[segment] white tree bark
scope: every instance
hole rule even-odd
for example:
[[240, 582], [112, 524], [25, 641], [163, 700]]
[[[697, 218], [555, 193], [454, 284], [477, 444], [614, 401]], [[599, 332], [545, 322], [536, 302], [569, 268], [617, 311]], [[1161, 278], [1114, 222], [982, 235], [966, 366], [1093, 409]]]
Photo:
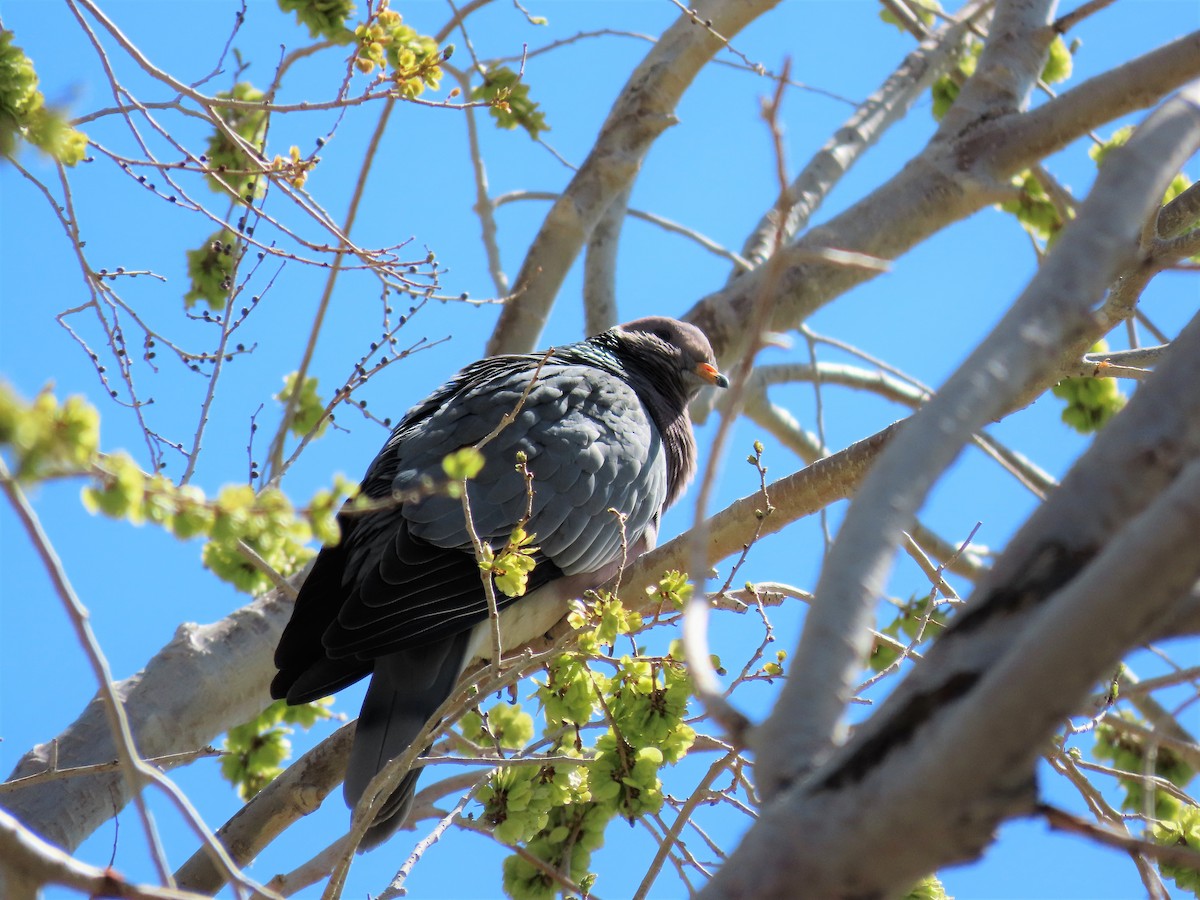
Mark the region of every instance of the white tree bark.
[[487, 354], [531, 351], [536, 345], [560, 286], [587, 238], [613, 201], [633, 184], [643, 159], [659, 135], [675, 122], [674, 108], [699, 71], [725, 43], [750, 22], [774, 6], [779, 0], [704, 0], [691, 5], [695, 15], [683, 14], [662, 36], [628, 80], [601, 129], [593, 149], [551, 209], [530, 248], [512, 289], [515, 299], [505, 305], [487, 348]]
[[1167, 359], [1016, 537], [961, 614], [886, 704], [840, 748], [839, 727], [848, 697], [847, 672], [860, 670], [866, 623], [898, 536], [933, 481], [974, 429], [1005, 403], [1039, 365], [1038, 348], [1088, 313], [1124, 255], [1134, 251], [1142, 224], [1177, 166], [1200, 146], [1200, 85], [1169, 101], [1102, 170], [1093, 193], [1015, 308], [929, 404], [906, 424], [876, 464], [850, 510], [823, 573], [791, 674], [771, 717], [757, 735], [759, 791], [768, 799], [762, 817], [704, 893], [713, 897], [785, 897], [798, 879], [819, 896], [890, 895], [940, 865], [973, 857], [987, 844], [1000, 819], [1033, 809], [1033, 763], [1052, 732], [1133, 645], [1157, 632], [1200, 578], [1200, 402], [1200, 316], [1175, 340]]
[[[218, 622], [203, 626], [188, 622], [180, 626], [174, 638], [140, 672], [116, 684], [117, 694], [123, 701], [138, 751], [144, 759], [199, 749], [229, 728], [253, 718], [270, 703], [268, 685], [274, 674], [273, 649], [290, 613], [292, 603], [273, 591]], [[127, 783], [119, 770], [103, 773], [55, 778], [0, 795], [0, 804], [32, 831], [70, 852], [131, 799]], [[32, 748], [19, 762], [8, 780], [56, 769], [61, 770], [113, 761], [117, 754], [100, 698], [93, 699], [76, 721], [55, 738]]]
[[[874, 275], [867, 270], [814, 261], [812, 251], [830, 247], [890, 260], [897, 258], [942, 229], [1005, 197], [1003, 190], [1010, 176], [1108, 121], [1149, 106], [1200, 75], [1200, 32], [1194, 32], [1108, 73], [1083, 82], [1035, 110], [991, 118], [958, 135], [947, 133], [946, 119], [934, 140], [891, 179], [842, 213], [806, 233], [782, 252], [783, 274], [773, 283], [770, 330], [787, 332], [832, 300]], [[742, 357], [751, 343], [743, 323], [749, 320], [765, 274], [761, 267], [699, 300], [685, 316], [709, 335], [723, 369]], [[962, 97], [972, 98], [974, 78], [964, 85]], [[1082, 351], [1067, 354], [1076, 359]]]
[[767, 798], [821, 761], [844, 739], [841, 722], [870, 643], [869, 621], [891, 568], [892, 553], [933, 485], [956, 457], [974, 432], [1003, 413], [1028, 384], [1043, 381], [1055, 371], [1055, 350], [1088, 329], [1093, 309], [1116, 276], [1134, 261], [1143, 224], [1157, 207], [1168, 182], [1200, 145], [1199, 88], [1169, 102], [1146, 122], [1131, 141], [1101, 171], [1093, 191], [1023, 296], [945, 385], [907, 423], [873, 469], [846, 517], [817, 586], [818, 604], [806, 622], [790, 678], [770, 719], [761, 730], [757, 772], [759, 789]]

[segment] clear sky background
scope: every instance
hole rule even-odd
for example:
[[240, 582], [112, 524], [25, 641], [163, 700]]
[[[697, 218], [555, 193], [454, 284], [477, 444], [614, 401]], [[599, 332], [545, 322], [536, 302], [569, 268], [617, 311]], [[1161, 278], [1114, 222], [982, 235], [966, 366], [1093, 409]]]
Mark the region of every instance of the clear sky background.
[[[944, 380], [1018, 295], [1036, 267], [1028, 240], [1011, 219], [990, 208], [938, 235], [812, 319], [815, 330], [854, 344], [934, 386]], [[136, 673], [183, 621], [214, 622], [247, 601], [199, 566], [200, 544], [82, 513], [77, 483], [43, 485], [33, 497], [118, 679]], [[654, 144], [630, 201], [736, 249], [776, 196], [770, 144], [758, 107], [773, 83], [735, 67], [708, 66], [677, 110], [680, 122]], [[90, 361], [54, 317], [87, 299], [77, 260], [44, 199], [11, 167], [0, 165], [0, 375], [27, 397], [51, 381], [60, 395], [83, 393], [102, 408], [102, 448], [145, 452], [134, 418], [106, 400]], [[585, 41], [529, 59], [526, 77], [552, 128], [545, 140], [569, 163], [581, 162], [622, 83], [650, 45], [635, 34], [659, 35], [679, 13], [669, 0], [532, 2], [529, 11], [550, 21], [539, 29], [505, 1], [471, 18], [471, 36], [481, 58], [513, 55], [587, 30], [634, 32]], [[494, 296], [481, 243], [463, 117], [454, 111], [401, 106], [393, 117], [353, 235], [365, 246], [411, 241], [413, 260], [433, 249], [448, 271], [441, 280], [446, 295]], [[734, 41], [744, 55], [775, 70], [790, 56], [794, 79], [835, 95], [789, 89], [782, 110], [791, 175], [912, 50], [913, 39], [877, 21], [877, 4], [863, 0], [785, 1]], [[6, 774], [29, 746], [53, 736], [77, 717], [96, 687], [47, 578], [9, 507], [0, 510], [0, 773]], [[213, 328], [182, 319], [183, 249], [197, 246], [213, 228], [140, 188], [103, 159], [72, 173], [73, 194], [93, 267], [155, 270], [168, 281], [126, 280], [121, 291], [151, 322], [190, 345], [207, 346]], [[289, 262], [275, 276], [245, 331], [250, 353], [229, 366], [208, 434], [197, 482], [210, 492], [246, 477], [249, 417], [264, 403], [263, 421], [273, 421], [282, 374], [296, 369], [324, 281], [319, 270]], [[1007, 825], [982, 861], [940, 873], [950, 893], [961, 898], [1127, 898], [1144, 893], [1128, 858], [1022, 821]], [[679, 236], [633, 219], [624, 230], [618, 274], [620, 315], [679, 314], [725, 281], [729, 263]], [[415, 314], [401, 341], [450, 339], [375, 378], [361, 395], [378, 415], [396, 417], [481, 352], [499, 307], [434, 303]], [[81, 114], [112, 104], [96, 53], [64, 4], [2, 0], [0, 16], [36, 64], [47, 99]], [[212, 2], [110, 2], [103, 8], [154, 63], [189, 83], [211, 73], [229, 33], [237, 3]], [[979, 521], [978, 543], [999, 548], [1035, 505], [1033, 497], [971, 450], [932, 496], [923, 519], [949, 540], [963, 541]], [[1200, 6], [1192, 0], [1122, 0], [1079, 27], [1075, 82], [1200, 27]], [[312, 369], [326, 390], [336, 386], [378, 333], [379, 297], [373, 281], [360, 273], [341, 279]], [[503, 852], [484, 838], [460, 834], [431, 849], [408, 883], [413, 897], [497, 896]], [[571, 175], [564, 164], [521, 132], [501, 132], [481, 118], [481, 138], [493, 196], [514, 190], [559, 192]], [[338, 472], [357, 478], [385, 438], [383, 428], [344, 410], [340, 430], [309, 447], [284, 486], [301, 503]], [[839, 185], [814, 222], [839, 212], [896, 172], [926, 141], [934, 128], [927, 96]], [[1046, 398], [995, 427], [994, 434], [1059, 477], [1086, 445], [1058, 421], [1059, 406]], [[340, 221], [376, 111], [357, 107], [346, 114], [307, 187]], [[813, 587], [823, 551], [820, 523], [813, 519], [759, 544], [741, 577]], [[241, 76], [261, 86], [269, 81], [281, 49], [305, 45], [308, 35], [268, 2], [253, 0], [234, 44], [251, 66]], [[173, 364], [143, 374], [154, 428], [180, 441], [192, 435], [206, 382]], [[297, 864], [343, 831], [348, 816], [336, 792], [321, 811], [293, 827], [250, 870], [262, 881]], [[612, 900], [632, 893], [652, 853], [646, 832], [616, 823], [595, 862], [598, 895]], [[823, 398], [827, 442], [836, 449], [873, 432], [903, 413], [883, 401], [829, 388]], [[83, 858], [116, 867], [133, 878], [152, 879], [135, 818], [128, 810], [84, 845]], [[1151, 318], [1171, 335], [1195, 311], [1200, 294], [1194, 276], [1157, 278], [1144, 303]], [[512, 278], [549, 205], [528, 200], [505, 205], [497, 214], [504, 267]], [[209, 760], [175, 774], [213, 828], [241, 805]], [[414, 836], [404, 832], [383, 850], [356, 860], [345, 897], [380, 891], [412, 847]], [[280, 99], [285, 102], [328, 97], [341, 65], [334, 51], [293, 68]], [[739, 423], [713, 508], [757, 489], [757, 474], [741, 461], [759, 430]], [[334, 125], [334, 112], [273, 122], [269, 152], [305, 151]], [[563, 287], [543, 344], [581, 337], [580, 265]], [[733, 660], [759, 641], [752, 623], [731, 616], [717, 619], [714, 649]], [[1082, 197], [1095, 174], [1083, 147], [1077, 146], [1050, 160], [1053, 172]], [[154, 803], [174, 866], [195, 846], [173, 810]], [[442, 2], [394, 3], [420, 31], [436, 31], [450, 14]], [[773, 393], [810, 429], [817, 427], [812, 387], [800, 386]], [[119, 76], [143, 99], [165, 97], [107, 41]], [[772, 616], [781, 647], [793, 647], [803, 611], [784, 607]], [[918, 570], [902, 561], [889, 589], [900, 598], [928, 588]], [[104, 146], [129, 148], [128, 134], [113, 121], [85, 127]], [[713, 815], [709, 830], [730, 847], [746, 820]], [[1078, 810], [1083, 804], [1052, 777], [1042, 779], [1049, 801]], [[693, 509], [687, 499], [666, 520], [665, 538], [687, 528]], [[772, 479], [801, 465], [783, 449], [769, 447]], [[771, 689], [746, 691], [747, 712], [759, 718], [770, 708]], [[803, 343], [763, 353], [763, 362], [809, 358]], [[1170, 650], [1179, 663], [1200, 663], [1200, 645], [1176, 642]], [[666, 870], [653, 896], [682, 896], [682, 884]], [[1164, 670], [1154, 656], [1138, 654], [1133, 668], [1144, 677]], [[339, 695], [336, 710], [354, 716], [362, 687]], [[22, 159], [42, 180], [54, 181], [53, 169], [33, 153]], [[293, 741], [299, 753], [332, 730], [328, 723]], [[78, 315], [72, 325], [95, 341], [95, 322]], [[229, 61], [208, 89], [226, 88], [233, 78]], [[183, 126], [189, 146], [201, 145], [200, 129]], [[1192, 706], [1184, 724], [1200, 731], [1200, 713]]]

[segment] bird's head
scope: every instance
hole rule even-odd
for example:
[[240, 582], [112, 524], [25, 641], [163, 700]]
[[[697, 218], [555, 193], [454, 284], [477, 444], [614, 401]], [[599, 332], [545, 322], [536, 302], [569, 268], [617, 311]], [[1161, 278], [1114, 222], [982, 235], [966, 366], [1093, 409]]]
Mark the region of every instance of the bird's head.
[[653, 360], [669, 369], [671, 374], [681, 384], [688, 399], [694, 398], [705, 386], [729, 387], [729, 379], [717, 369], [713, 350], [707, 336], [694, 325], [668, 317], [652, 316], [635, 320], [616, 327], [613, 331], [626, 356], [639, 361]]

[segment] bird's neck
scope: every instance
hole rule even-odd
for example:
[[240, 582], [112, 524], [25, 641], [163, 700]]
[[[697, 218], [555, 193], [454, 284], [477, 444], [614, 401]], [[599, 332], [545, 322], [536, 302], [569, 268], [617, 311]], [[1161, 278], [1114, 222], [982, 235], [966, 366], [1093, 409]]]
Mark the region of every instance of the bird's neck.
[[[668, 459], [667, 471], [668, 477], [667, 492], [664, 509], [672, 505], [680, 496], [694, 475], [696, 455], [696, 446], [692, 426], [688, 412], [689, 397], [684, 386], [674, 377], [647, 377], [640, 372], [630, 378], [631, 386], [648, 411], [661, 436]], [[660, 376], [664, 373], [653, 373]]]

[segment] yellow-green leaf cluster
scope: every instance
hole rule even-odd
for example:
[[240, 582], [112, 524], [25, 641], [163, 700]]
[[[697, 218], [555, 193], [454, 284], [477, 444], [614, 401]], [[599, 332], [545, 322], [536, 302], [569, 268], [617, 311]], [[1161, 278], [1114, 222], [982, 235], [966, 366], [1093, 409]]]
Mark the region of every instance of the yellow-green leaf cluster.
[[[288, 429], [298, 437], [303, 437], [315, 428], [315, 438], [323, 435], [329, 423], [329, 419], [325, 417], [325, 405], [317, 393], [318, 379], [314, 376], [306, 376], [294, 404], [293, 416]], [[298, 373], [293, 371], [284, 377], [284, 388], [273, 397], [281, 403], [286, 404], [295, 390]]]
[[931, 87], [932, 103], [932, 113], [935, 119], [940, 121], [959, 95], [962, 81], [974, 75], [983, 46], [982, 42], [972, 41], [969, 45], [958, 57], [956, 67], [958, 73], [949, 73], [936, 79]]
[[87, 145], [86, 135], [70, 126], [62, 114], [46, 106], [32, 62], [22, 49], [13, 43], [14, 32], [0, 29], [0, 155], [10, 156], [15, 152], [18, 140], [24, 140], [37, 147], [64, 165], [74, 166], [85, 157]]
[[905, 896], [904, 900], [954, 900], [947, 893], [944, 886], [935, 875], [929, 875], [913, 886]]
[[681, 610], [693, 594], [693, 585], [689, 582], [687, 574], [676, 570], [670, 570], [663, 575], [656, 585], [648, 586], [645, 591], [650, 598], [657, 599], [660, 604]]
[[[579, 726], [591, 720], [598, 702], [591, 672], [582, 654], [563, 654], [550, 663], [547, 669], [547, 681], [539, 684], [537, 696], [542, 706], [548, 728], [556, 730], [564, 727]], [[603, 682], [603, 676], [595, 675], [597, 681]]]
[[311, 38], [323, 37], [339, 44], [349, 43], [353, 38], [353, 33], [346, 27], [346, 22], [355, 11], [354, 3], [350, 0], [277, 0], [281, 11], [294, 13], [298, 22], [308, 27]]
[[[585, 803], [556, 808], [547, 816], [547, 824], [536, 837], [526, 844], [527, 851], [554, 871], [563, 871], [581, 887], [590, 887], [596, 877], [589, 871], [591, 854], [603, 844], [603, 837], [609, 818], [603, 808], [594, 804]], [[506, 858], [503, 864], [503, 887], [507, 895], [515, 900], [551, 900], [559, 893], [560, 885], [540, 867], [522, 856], [513, 855]]]
[[[931, 597], [927, 594], [913, 596], [898, 612], [896, 616], [879, 630], [904, 645], [912, 643], [920, 634], [922, 643], [933, 638], [944, 628], [947, 617], [945, 610], [936, 606], [931, 607]], [[876, 641], [868, 662], [873, 671], [879, 672], [891, 665], [900, 656], [900, 650], [892, 644]]]
[[533, 738], [534, 726], [532, 717], [521, 708], [520, 704], [500, 702], [494, 705], [484, 714], [475, 709], [470, 711], [463, 716], [459, 724], [464, 737], [473, 743], [486, 747], [497, 744], [502, 748], [515, 750], [525, 746]]
[[498, 127], [510, 130], [519, 126], [525, 129], [531, 138], [537, 139], [541, 132], [550, 130], [543, 113], [538, 109], [538, 104], [529, 98], [529, 86], [521, 80], [517, 72], [506, 66], [499, 66], [486, 71], [483, 83], [472, 90], [471, 100], [488, 102], [490, 114], [496, 121]]
[[287, 497], [279, 489], [270, 488], [256, 495], [250, 485], [231, 485], [221, 489], [214, 505], [214, 518], [210, 532], [211, 539], [202, 550], [202, 562], [215, 574], [244, 592], [258, 594], [273, 587], [271, 578], [241, 552], [238, 543], [243, 543], [265, 561], [274, 571], [286, 576], [298, 571], [315, 553], [306, 545], [313, 535], [309, 524], [296, 513]]
[[584, 654], [593, 655], [601, 653], [604, 645], [612, 647], [618, 635], [635, 632], [642, 627], [642, 619], [639, 613], [625, 609], [620, 599], [605, 591], [601, 591], [582, 603], [568, 615], [569, 624], [576, 630], [579, 649]]
[[[260, 157], [265, 144], [268, 116], [266, 109], [240, 106], [230, 107], [217, 106], [217, 113], [226, 125], [256, 152], [256, 157], [251, 157], [241, 145], [218, 127], [208, 139], [206, 158], [210, 174], [208, 179], [210, 188], [217, 193], [227, 193], [221, 181], [227, 185], [239, 202], [249, 203], [263, 192]], [[216, 95], [218, 99], [229, 99], [249, 103], [260, 103], [264, 101], [264, 93], [247, 82], [238, 82], [231, 91], [220, 92]]]
[[309, 517], [314, 536], [324, 545], [335, 545], [340, 542], [341, 534], [336, 515], [344, 501], [355, 499], [359, 493], [359, 485], [347, 479], [340, 474], [335, 474], [332, 490], [322, 489], [317, 491], [310, 501], [308, 509]]
[[437, 91], [443, 74], [440, 63], [450, 57], [453, 51], [453, 44], [441, 50], [434, 38], [420, 34], [412, 27], [404, 23], [401, 14], [390, 9], [387, 0], [383, 0], [373, 17], [356, 28], [354, 35], [357, 45], [355, 65], [361, 72], [369, 74], [377, 68], [387, 70], [399, 94], [408, 99], [420, 96], [426, 87]]
[[293, 730], [286, 725], [296, 725], [307, 730], [318, 721], [333, 716], [329, 709], [333, 699], [325, 698], [314, 702], [297, 706], [288, 706], [285, 701], [276, 701], [266, 708], [260, 715], [248, 722], [229, 730], [223, 742], [224, 755], [221, 761], [221, 773], [236, 788], [242, 800], [249, 800], [282, 772], [282, 764], [291, 754], [291, 744], [287, 737]]
[[475, 478], [484, 467], [485, 459], [483, 453], [474, 447], [464, 447], [447, 455], [442, 462], [443, 471], [451, 481], [458, 482]]
[[52, 474], [71, 473], [86, 470], [96, 457], [99, 445], [99, 413], [80, 396], [69, 397], [61, 404], [48, 387], [43, 389], [31, 403], [24, 401], [6, 384], [0, 382], [0, 447], [7, 447], [11, 453], [10, 466], [16, 479], [27, 482], [39, 480]]
[[615, 806], [623, 816], [631, 821], [643, 813], [654, 814], [661, 808], [663, 797], [658, 772], [664, 761], [664, 755], [657, 747], [645, 746], [636, 749], [621, 742], [621, 738], [610, 731], [596, 741], [597, 756], [591, 767], [590, 781], [595, 802]]
[[633, 633], [642, 627], [642, 618], [638, 612], [626, 609], [620, 599], [603, 591], [595, 605], [594, 614], [599, 621], [592, 633], [595, 641], [613, 647], [618, 635]]
[[776, 661], [764, 663], [761, 670], [763, 674], [769, 677], [778, 677], [783, 675], [784, 671], [783, 667], [787, 657], [787, 652], [779, 649], [776, 653]]
[[[1180, 809], [1177, 815], [1171, 821], [1161, 821], [1153, 828], [1153, 837], [1156, 842], [1165, 846], [1188, 848], [1196, 853], [1200, 853], [1200, 809], [1189, 806]], [[1159, 864], [1163, 875], [1174, 880], [1179, 889], [1200, 897], [1200, 868], [1163, 860]]]
[[1039, 178], [1031, 170], [1026, 170], [1012, 177], [1011, 182], [1017, 189], [1017, 197], [1000, 204], [999, 209], [1015, 215], [1021, 225], [1030, 235], [1039, 240], [1047, 247], [1052, 245], [1065, 223], [1059, 210], [1050, 198]]
[[307, 516], [295, 510], [283, 492], [272, 488], [257, 494], [250, 485], [227, 485], [211, 500], [195, 485], [178, 486], [161, 474], [146, 475], [131, 457], [119, 452], [99, 458], [91, 464], [96, 481], [83, 489], [81, 501], [89, 511], [138, 524], [149, 522], [161, 526], [181, 540], [201, 535], [210, 538], [202, 552], [203, 563], [219, 577], [250, 593], [259, 593], [272, 587], [271, 578], [243, 554], [238, 545], [242, 542], [284, 577], [298, 570], [314, 553], [306, 545], [315, 533], [325, 543], [336, 543], [339, 535], [335, 512], [345, 498], [356, 495], [357, 486], [338, 475], [332, 490], [321, 490], [314, 496]]
[[1060, 34], [1050, 45], [1048, 58], [1041, 74], [1042, 80], [1049, 84], [1059, 83], [1069, 78], [1073, 70], [1073, 57], [1071, 51]]
[[639, 745], [657, 747], [667, 763], [675, 763], [687, 753], [695, 739], [695, 731], [683, 722], [691, 692], [690, 680], [682, 661], [682, 647], [675, 641], [669, 658], [651, 661], [623, 656], [620, 660], [617, 675], [608, 681], [606, 704], [616, 732], [629, 741], [635, 741]]
[[[696, 738], [693, 730], [684, 722], [691, 686], [677, 644], [666, 658], [647, 658], [631, 655], [608, 661], [616, 670], [610, 677], [589, 669], [587, 652], [561, 654], [547, 668], [547, 677], [537, 690], [546, 724], [546, 735], [555, 738], [555, 756], [582, 756], [580, 766], [558, 761], [540, 767], [510, 767], [492, 774], [483, 793], [484, 815], [503, 841], [525, 843], [526, 850], [553, 870], [565, 872], [579, 884], [590, 883], [596, 877], [588, 871], [592, 852], [602, 844], [606, 825], [617, 816], [631, 819], [660, 810], [664, 799], [659, 774], [662, 766], [681, 760]], [[618, 636], [641, 628], [640, 616], [624, 610], [618, 598], [603, 593], [573, 612], [571, 619], [592, 648], [613, 644]], [[504, 862], [504, 889], [515, 900], [551, 897], [558, 888], [541, 867], [515, 855]], [[583, 726], [596, 722], [606, 726], [591, 748], [582, 745]], [[677, 573], [663, 580], [682, 586]]]
[[[1130, 773], [1129, 777], [1119, 777], [1118, 781], [1125, 795], [1121, 808], [1139, 814], [1146, 809], [1146, 784], [1141, 776], [1150, 773], [1182, 788], [1188, 785], [1195, 773], [1181, 758], [1168, 747], [1159, 744], [1155, 749], [1153, 765], [1147, 757], [1148, 749], [1145, 741], [1139, 736], [1102, 721], [1095, 730], [1094, 754], [1098, 759], [1111, 761], [1113, 768]], [[1179, 800], [1172, 794], [1160, 789], [1155, 789], [1153, 799], [1153, 815], [1160, 820], [1172, 820], [1178, 818], [1182, 808]], [[1121, 713], [1122, 717], [1139, 724], [1131, 714]]]
[[[1051, 389], [1052, 395], [1066, 401], [1061, 414], [1062, 421], [1081, 434], [1093, 433], [1102, 427], [1125, 406], [1126, 398], [1120, 391], [1116, 379], [1091, 377], [1071, 377], [1060, 382]], [[1105, 353], [1108, 348], [1107, 342], [1101, 341], [1092, 347], [1092, 353]]]
[[99, 414], [81, 397], [70, 397], [62, 405], [48, 388], [26, 403], [6, 385], [0, 383], [0, 447], [6, 449], [14, 477], [28, 483], [54, 476], [91, 476], [92, 482], [81, 491], [81, 502], [88, 511], [137, 524], [148, 522], [162, 527], [181, 540], [203, 535], [210, 539], [203, 551], [203, 561], [216, 575], [253, 594], [271, 587], [272, 581], [239, 551], [238, 543], [243, 541], [279, 573], [288, 576], [314, 555], [305, 544], [316, 534], [324, 543], [336, 543], [340, 536], [335, 514], [343, 501], [357, 495], [358, 486], [338, 475], [332, 488], [316, 492], [306, 514], [296, 511], [283, 492], [272, 488], [257, 494], [249, 484], [225, 486], [213, 500], [195, 485], [178, 485], [162, 474], [147, 474], [128, 453], [99, 453]]
[[192, 485], [179, 487], [162, 475], [146, 475], [128, 454], [111, 454], [96, 462], [96, 483], [83, 489], [81, 501], [89, 511], [138, 524], [148, 521], [162, 526], [182, 540], [202, 534], [211, 538], [202, 551], [202, 562], [219, 577], [252, 594], [271, 588], [271, 578], [243, 556], [237, 546], [241, 540], [282, 575], [292, 574], [314, 554], [305, 544], [313, 536], [308, 522], [296, 514], [289, 500], [278, 489], [270, 489], [257, 496], [250, 485], [233, 485], [223, 488], [214, 501], [208, 501], [200, 489]]
[[483, 818], [490, 824], [497, 839], [509, 845], [530, 840], [547, 825], [551, 806], [537, 766], [507, 766], [494, 769], [476, 793], [476, 797], [483, 806]]
[[282, 175], [284, 179], [297, 188], [302, 188], [306, 183], [308, 175], [315, 167], [320, 160], [319, 156], [309, 159], [304, 159], [298, 146], [292, 145], [286, 158], [277, 154], [271, 162], [271, 170]]
[[535, 569], [536, 561], [533, 555], [541, 548], [531, 545], [537, 535], [527, 533], [523, 526], [519, 525], [514, 528], [506, 545], [500, 551], [494, 551], [488, 544], [483, 544], [483, 557], [478, 563], [482, 570], [491, 573], [497, 588], [507, 596], [513, 598], [523, 596], [527, 590], [529, 574]]
[[233, 276], [237, 263], [235, 235], [229, 229], [221, 229], [209, 236], [198, 249], [187, 251], [187, 268], [191, 286], [184, 296], [185, 306], [190, 309], [198, 300], [203, 300], [211, 310], [223, 310], [233, 286]]

